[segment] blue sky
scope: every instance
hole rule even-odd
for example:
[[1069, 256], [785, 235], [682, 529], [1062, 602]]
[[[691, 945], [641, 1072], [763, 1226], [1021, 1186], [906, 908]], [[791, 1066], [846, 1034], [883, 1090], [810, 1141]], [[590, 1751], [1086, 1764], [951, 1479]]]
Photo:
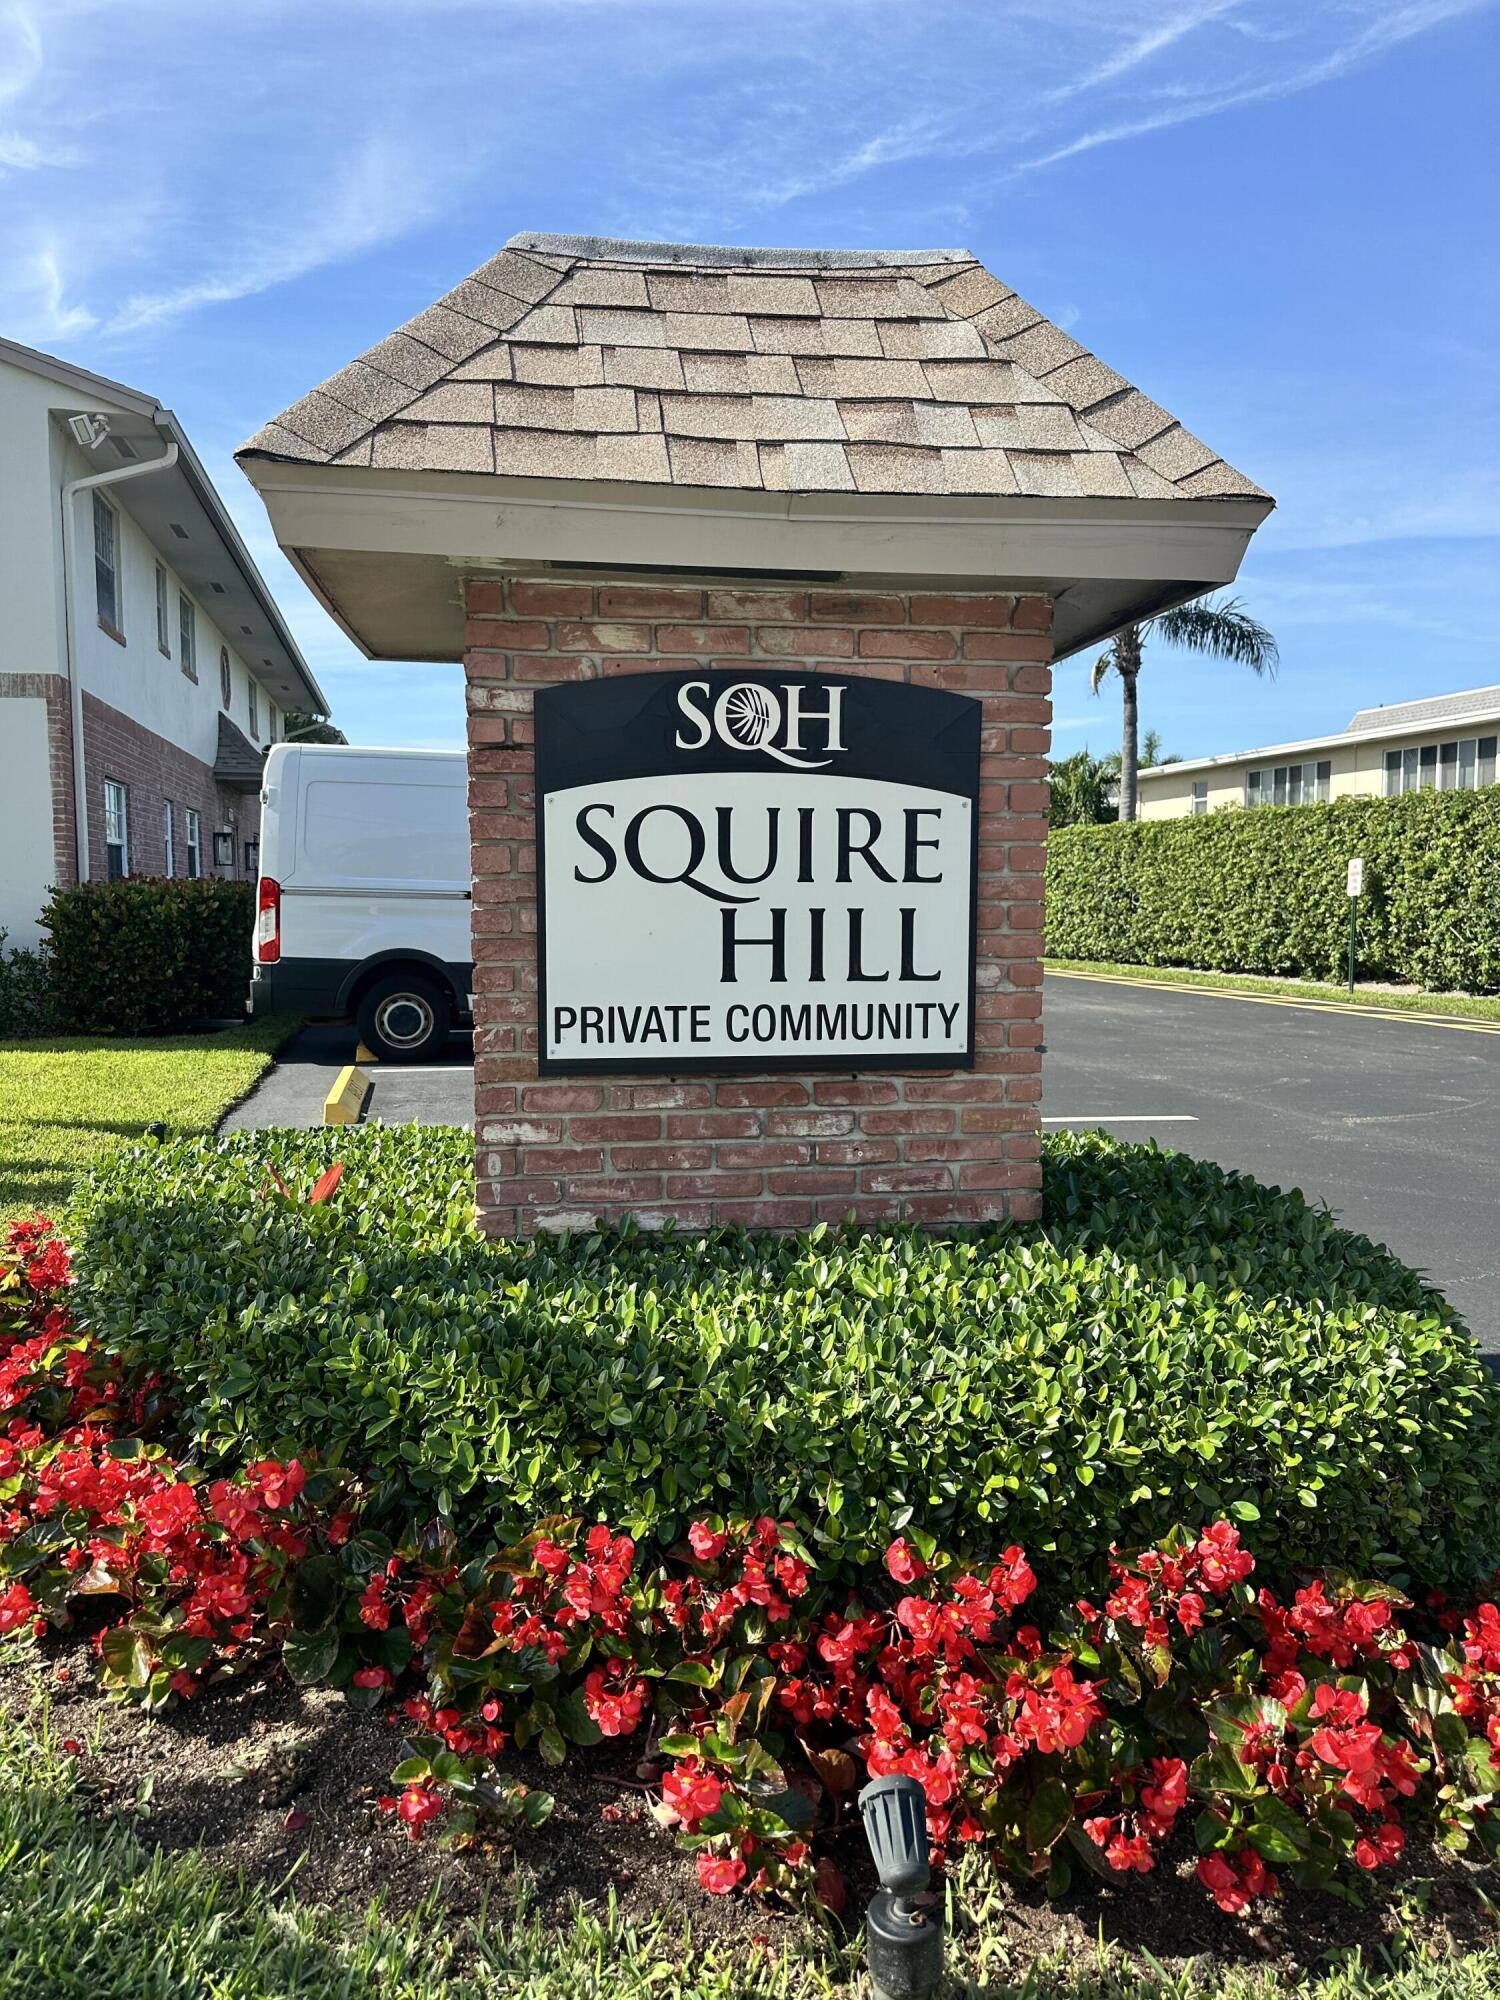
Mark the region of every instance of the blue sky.
[[[1275, 683], [1158, 651], [1142, 677], [1143, 718], [1181, 755], [1283, 740], [1342, 726], [1356, 706], [1500, 680], [1500, 477], [1497, 473], [1497, 9], [1489, 0], [561, 0], [0, 0], [0, 331], [136, 384], [176, 408], [230, 503], [352, 740], [458, 744], [463, 717], [457, 669], [363, 662], [292, 576], [230, 454], [265, 419], [428, 303], [521, 229], [822, 247], [964, 246], [1279, 498], [1243, 569], [1239, 595], [1279, 636], [1284, 668]], [[1117, 695], [1090, 697], [1085, 658], [1058, 669], [1056, 749], [1117, 741]]]

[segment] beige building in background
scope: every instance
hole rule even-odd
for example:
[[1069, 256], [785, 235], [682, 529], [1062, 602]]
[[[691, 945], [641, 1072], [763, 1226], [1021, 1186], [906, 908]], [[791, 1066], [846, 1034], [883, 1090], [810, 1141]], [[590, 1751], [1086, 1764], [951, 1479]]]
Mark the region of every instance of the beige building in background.
[[1419, 789], [1472, 789], [1497, 782], [1497, 736], [1500, 732], [1500, 684], [1431, 698], [1358, 711], [1342, 732], [1311, 739], [1148, 768], [1139, 773], [1139, 815], [1143, 820], [1182, 817], [1225, 808], [1309, 803], [1350, 796], [1396, 796]]

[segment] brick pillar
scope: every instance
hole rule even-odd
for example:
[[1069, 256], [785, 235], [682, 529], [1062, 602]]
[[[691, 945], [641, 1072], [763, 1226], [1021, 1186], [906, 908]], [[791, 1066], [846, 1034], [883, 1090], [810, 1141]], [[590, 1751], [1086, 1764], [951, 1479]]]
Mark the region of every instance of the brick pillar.
[[[465, 583], [473, 889], [477, 1183], [483, 1225], [494, 1235], [587, 1226], [597, 1217], [700, 1228], [726, 1223], [789, 1229], [844, 1218], [918, 1221], [934, 1226], [1040, 1214], [1041, 969], [1052, 604], [1039, 596], [832, 591], [470, 578]], [[663, 669], [732, 672], [748, 665], [838, 670], [961, 692], [983, 699], [974, 1069], [946, 1073], [539, 1079], [532, 695], [544, 684]]]

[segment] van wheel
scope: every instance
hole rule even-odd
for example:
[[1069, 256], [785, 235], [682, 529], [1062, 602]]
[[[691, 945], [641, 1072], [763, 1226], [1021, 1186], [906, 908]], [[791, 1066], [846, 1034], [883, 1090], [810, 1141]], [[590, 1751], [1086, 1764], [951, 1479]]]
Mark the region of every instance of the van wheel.
[[356, 1017], [360, 1038], [378, 1059], [388, 1061], [425, 1061], [439, 1054], [449, 1038], [451, 1023], [449, 1000], [436, 983], [417, 973], [391, 975], [372, 984], [359, 1001]]

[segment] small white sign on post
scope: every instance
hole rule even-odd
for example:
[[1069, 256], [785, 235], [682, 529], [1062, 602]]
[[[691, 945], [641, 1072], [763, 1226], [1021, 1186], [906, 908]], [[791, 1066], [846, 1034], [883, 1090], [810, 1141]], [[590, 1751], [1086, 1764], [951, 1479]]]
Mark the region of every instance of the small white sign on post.
[[1349, 859], [1347, 867], [1347, 877], [1346, 892], [1349, 897], [1354, 898], [1361, 896], [1363, 889], [1363, 858], [1356, 857]]

